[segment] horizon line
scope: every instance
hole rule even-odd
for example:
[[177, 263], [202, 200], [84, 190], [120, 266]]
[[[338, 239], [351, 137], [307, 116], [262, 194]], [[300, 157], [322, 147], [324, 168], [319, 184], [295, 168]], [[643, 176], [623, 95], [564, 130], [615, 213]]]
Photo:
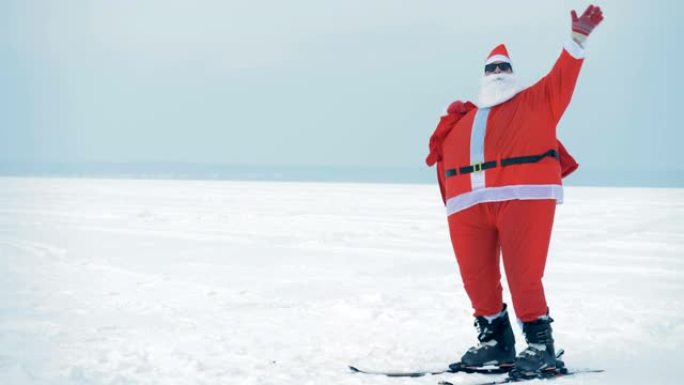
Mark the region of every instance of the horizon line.
[[[0, 176], [11, 177], [51, 177], [155, 179], [190, 180], [220, 180], [318, 182], [389, 183], [436, 184], [435, 167], [430, 168], [423, 164], [412, 166], [297, 165], [258, 165], [222, 163], [208, 163], [173, 161], [123, 162], [101, 161], [89, 162], [75, 161], [73, 162], [0, 162]], [[604, 187], [654, 187], [677, 188], [684, 187], [684, 170], [608, 170], [580, 166], [579, 170], [564, 180], [564, 185], [571, 186]]]

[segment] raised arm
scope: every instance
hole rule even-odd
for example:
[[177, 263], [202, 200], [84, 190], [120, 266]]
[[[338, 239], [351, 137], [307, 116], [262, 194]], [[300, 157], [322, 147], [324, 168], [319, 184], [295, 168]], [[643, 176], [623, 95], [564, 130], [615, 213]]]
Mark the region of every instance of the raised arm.
[[604, 19], [600, 7], [590, 5], [579, 18], [575, 11], [571, 10], [572, 27], [571, 38], [564, 46], [561, 54], [551, 71], [534, 86], [538, 92], [543, 92], [542, 97], [548, 104], [555, 121], [559, 120], [570, 102], [584, 57], [584, 46], [589, 35], [598, 24]]

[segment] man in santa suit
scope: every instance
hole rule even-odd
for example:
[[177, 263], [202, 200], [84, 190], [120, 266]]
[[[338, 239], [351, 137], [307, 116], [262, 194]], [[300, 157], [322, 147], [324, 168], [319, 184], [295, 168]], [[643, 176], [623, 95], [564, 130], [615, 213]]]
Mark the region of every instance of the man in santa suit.
[[[603, 19], [600, 7], [590, 6], [580, 17], [572, 10], [572, 37], [564, 46], [559, 58], [549, 73], [535, 84], [522, 90], [517, 87], [514, 66], [504, 44], [496, 47], [486, 59], [478, 104], [456, 102], [451, 105], [430, 140], [430, 154], [426, 160], [429, 165], [436, 163], [442, 196], [445, 202], [451, 239], [465, 289], [473, 307], [479, 343], [464, 354], [459, 365], [478, 367], [494, 365], [527, 373], [553, 372], [561, 365], [556, 359], [550, 317], [542, 282], [556, 205], [562, 201], [563, 194], [561, 178], [576, 169], [577, 165], [556, 138], [556, 127], [571, 99], [584, 57], [584, 45], [588, 36]], [[515, 342], [507, 307], [503, 302], [499, 259], [501, 254], [516, 316], [521, 323], [527, 346], [516, 358]]]

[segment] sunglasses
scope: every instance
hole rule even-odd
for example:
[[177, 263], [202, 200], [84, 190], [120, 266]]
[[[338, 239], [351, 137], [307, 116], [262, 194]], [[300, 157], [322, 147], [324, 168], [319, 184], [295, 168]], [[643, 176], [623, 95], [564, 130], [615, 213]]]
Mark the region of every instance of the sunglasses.
[[501, 63], [494, 63], [486, 65], [484, 69], [486, 73], [489, 72], [493, 72], [495, 71], [497, 67], [503, 72], [510, 70], [512, 70], [512, 67], [510, 63], [503, 62]]

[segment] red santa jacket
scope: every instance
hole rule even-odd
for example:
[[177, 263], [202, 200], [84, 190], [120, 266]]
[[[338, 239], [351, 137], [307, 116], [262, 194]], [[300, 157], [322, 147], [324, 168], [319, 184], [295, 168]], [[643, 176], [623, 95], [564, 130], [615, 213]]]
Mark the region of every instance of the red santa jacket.
[[[471, 108], [452, 121], [447, 133], [441, 140], [441, 154], [427, 158], [428, 162], [437, 160], [439, 178], [449, 215], [482, 202], [501, 201], [515, 199], [555, 199], [561, 202], [563, 197], [561, 177], [575, 170], [578, 166], [556, 138], [556, 126], [570, 101], [583, 60], [583, 50], [573, 42], [567, 43], [550, 73], [535, 84], [521, 91], [510, 100], [490, 108]], [[559, 157], [566, 161], [563, 174]]]

